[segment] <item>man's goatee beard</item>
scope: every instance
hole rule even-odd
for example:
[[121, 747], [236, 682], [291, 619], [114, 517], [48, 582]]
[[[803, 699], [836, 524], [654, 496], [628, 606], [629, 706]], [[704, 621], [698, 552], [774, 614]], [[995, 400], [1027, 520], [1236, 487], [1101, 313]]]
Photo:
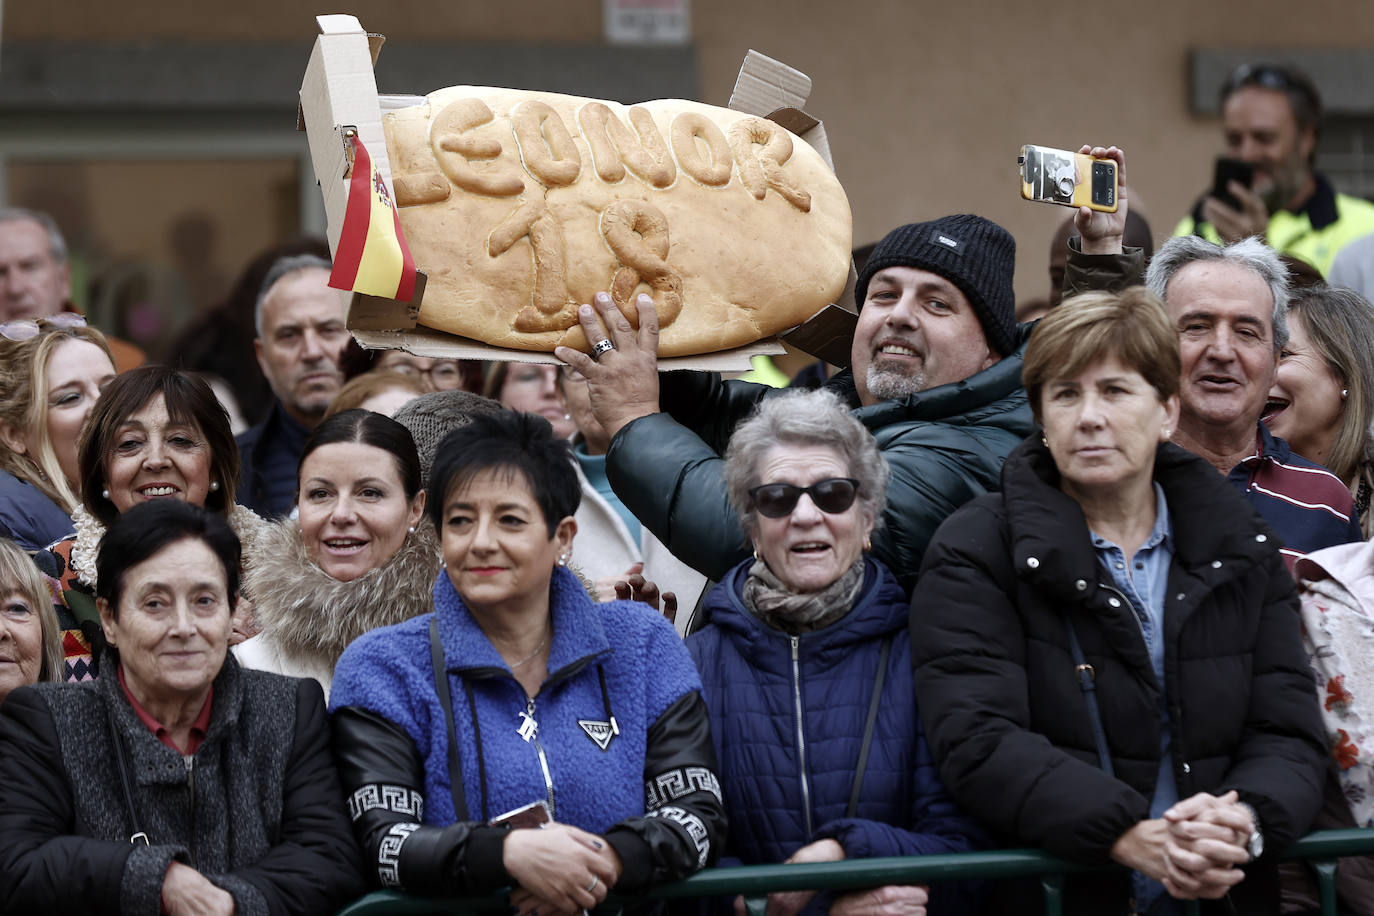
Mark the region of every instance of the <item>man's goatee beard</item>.
[[911, 375], [906, 375], [894, 370], [886, 370], [871, 364], [866, 371], [866, 384], [871, 395], [884, 400], [905, 398], [923, 390], [925, 386], [925, 374], [923, 370]]

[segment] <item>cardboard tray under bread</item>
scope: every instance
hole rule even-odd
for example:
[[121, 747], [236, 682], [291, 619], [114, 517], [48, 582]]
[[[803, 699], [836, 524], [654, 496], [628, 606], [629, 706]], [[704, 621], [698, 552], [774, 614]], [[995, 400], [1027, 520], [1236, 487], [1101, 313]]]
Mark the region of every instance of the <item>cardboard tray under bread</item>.
[[[424, 97], [378, 94], [373, 68], [384, 38], [364, 31], [355, 16], [318, 15], [319, 33], [301, 86], [298, 128], [307, 133], [312, 162], [323, 195], [331, 253], [337, 251], [347, 200], [351, 167], [344, 132], [354, 129], [368, 149], [378, 171], [391, 183], [391, 170], [381, 120], [383, 111], [420, 104]], [[411, 303], [340, 290], [347, 303], [347, 327], [363, 348], [402, 349], [419, 356], [557, 363], [552, 353], [502, 348], [416, 325], [425, 284], [422, 271]], [[803, 73], [751, 50], [746, 56], [728, 106], [737, 111], [769, 118], [796, 134], [813, 147], [834, 171], [823, 124], [802, 109], [810, 93], [811, 80]], [[854, 322], [853, 290], [856, 278], [853, 267], [839, 304], [826, 306], [808, 321], [781, 336], [783, 340], [834, 365], [847, 366]], [[729, 371], [748, 370], [752, 356], [783, 353], [776, 337], [731, 350], [659, 360], [663, 370], [688, 368]]]

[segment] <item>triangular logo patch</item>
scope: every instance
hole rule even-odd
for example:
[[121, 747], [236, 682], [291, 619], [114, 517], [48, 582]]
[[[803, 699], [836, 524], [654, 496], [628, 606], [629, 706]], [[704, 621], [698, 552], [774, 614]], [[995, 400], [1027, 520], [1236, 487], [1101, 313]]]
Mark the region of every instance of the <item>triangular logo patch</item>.
[[588, 736], [603, 752], [607, 750], [615, 733], [610, 722], [605, 721], [578, 719], [578, 724]]

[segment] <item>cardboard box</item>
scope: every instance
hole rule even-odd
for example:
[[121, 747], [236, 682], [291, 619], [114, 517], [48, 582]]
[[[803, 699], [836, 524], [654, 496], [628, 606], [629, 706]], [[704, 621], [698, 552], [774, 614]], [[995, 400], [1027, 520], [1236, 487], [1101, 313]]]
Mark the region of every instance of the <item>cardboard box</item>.
[[[369, 150], [378, 171], [390, 185], [391, 172], [381, 120], [383, 110], [405, 107], [424, 100], [413, 96], [379, 96], [372, 68], [384, 38], [366, 33], [354, 15], [323, 15], [316, 18], [320, 30], [301, 87], [298, 127], [307, 132], [312, 162], [323, 195], [330, 251], [336, 253], [347, 203], [350, 168], [347, 135], [354, 130]], [[350, 292], [341, 292], [347, 301], [347, 327], [365, 348], [398, 348], [422, 356], [557, 363], [552, 353], [504, 349], [416, 325], [424, 287], [423, 273], [411, 303]], [[729, 107], [769, 118], [789, 129], [813, 146], [834, 171], [823, 124], [802, 110], [812, 83], [804, 74], [751, 50], [747, 55]], [[730, 371], [748, 369], [751, 356], [784, 352], [774, 338], [730, 351], [660, 360], [662, 369], [697, 368]], [[844, 337], [844, 320], [832, 306], [788, 335], [810, 328], [796, 339], [825, 352], [815, 353], [831, 362], [843, 350], [839, 364], [848, 364], [847, 338], [842, 348], [835, 346], [837, 335]], [[853, 267], [843, 298], [848, 297], [852, 313]]]

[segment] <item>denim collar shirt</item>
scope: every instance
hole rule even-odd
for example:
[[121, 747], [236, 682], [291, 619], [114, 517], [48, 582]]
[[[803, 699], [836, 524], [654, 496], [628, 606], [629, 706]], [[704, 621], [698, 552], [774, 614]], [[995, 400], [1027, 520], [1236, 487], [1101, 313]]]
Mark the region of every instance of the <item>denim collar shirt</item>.
[[[1179, 799], [1170, 750], [1171, 741], [1164, 668], [1164, 605], [1168, 576], [1174, 553], [1174, 543], [1172, 525], [1163, 489], [1155, 482], [1156, 520], [1148, 538], [1129, 560], [1120, 546], [1094, 532], [1090, 535], [1100, 564], [1111, 577], [1111, 583], [1128, 601], [1138, 622], [1160, 690], [1161, 738], [1161, 760], [1154, 794], [1151, 801], [1150, 818], [1158, 818]], [[1141, 911], [1164, 892], [1162, 885], [1138, 873], [1134, 875], [1138, 906]]]

